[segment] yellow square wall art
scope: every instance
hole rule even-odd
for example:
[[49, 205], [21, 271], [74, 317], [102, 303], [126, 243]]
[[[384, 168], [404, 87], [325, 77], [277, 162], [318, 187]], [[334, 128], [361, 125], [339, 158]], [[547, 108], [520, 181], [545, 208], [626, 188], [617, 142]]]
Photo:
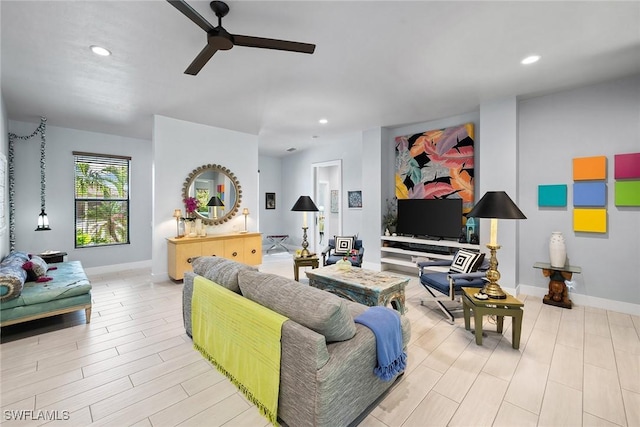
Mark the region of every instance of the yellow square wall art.
[[574, 209], [573, 221], [574, 231], [580, 232], [584, 232], [607, 233], [607, 213], [606, 209]]
[[596, 156], [592, 157], [573, 158], [573, 181], [594, 180], [606, 180], [607, 176], [607, 160], [606, 156]]

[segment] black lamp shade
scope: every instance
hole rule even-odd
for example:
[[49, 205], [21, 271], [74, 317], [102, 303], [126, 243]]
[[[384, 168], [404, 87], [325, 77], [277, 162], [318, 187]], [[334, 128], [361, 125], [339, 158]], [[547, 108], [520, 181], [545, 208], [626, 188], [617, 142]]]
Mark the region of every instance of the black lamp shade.
[[207, 204], [207, 206], [222, 206], [223, 208], [224, 204], [223, 203], [218, 196], [212, 196]]
[[312, 212], [319, 211], [317, 207], [310, 197], [311, 196], [300, 196], [294, 205], [291, 210], [294, 211]]
[[526, 219], [526, 217], [507, 194], [505, 191], [490, 191], [485, 193], [482, 197], [469, 213], [466, 214], [466, 217], [510, 219]]

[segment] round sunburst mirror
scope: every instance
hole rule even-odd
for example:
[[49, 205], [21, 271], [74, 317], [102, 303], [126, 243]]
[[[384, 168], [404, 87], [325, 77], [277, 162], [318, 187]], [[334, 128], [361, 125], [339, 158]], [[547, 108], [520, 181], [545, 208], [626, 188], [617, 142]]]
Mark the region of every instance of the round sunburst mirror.
[[214, 164], [207, 164], [194, 169], [185, 180], [182, 190], [182, 200], [192, 197], [197, 198], [199, 207], [194, 213], [195, 217], [201, 219], [205, 225], [219, 225], [230, 220], [237, 214], [241, 202], [242, 192], [239, 182], [233, 173], [228, 169], [222, 166]]

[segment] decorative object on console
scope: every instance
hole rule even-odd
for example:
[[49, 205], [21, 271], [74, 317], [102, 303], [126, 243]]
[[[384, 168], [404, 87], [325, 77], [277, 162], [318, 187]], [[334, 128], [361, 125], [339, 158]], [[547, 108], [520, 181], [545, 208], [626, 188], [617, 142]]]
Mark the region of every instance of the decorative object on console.
[[556, 231], [551, 233], [549, 244], [550, 258], [550, 265], [553, 267], [557, 267], [561, 268], [565, 266], [566, 260], [566, 247], [565, 240], [563, 236], [562, 232]]
[[214, 196], [208, 201], [207, 206], [213, 207], [213, 218], [217, 220], [217, 208], [220, 207], [224, 207], [223, 203], [218, 196]]
[[484, 287], [482, 293], [486, 294], [491, 298], [503, 299], [507, 297], [506, 293], [502, 290], [498, 283], [500, 278], [500, 274], [497, 269], [498, 264], [496, 252], [500, 247], [497, 243], [497, 219], [526, 219], [526, 217], [504, 191], [490, 191], [485, 193], [480, 200], [467, 215], [468, 217], [487, 218], [491, 218], [490, 242], [487, 246], [490, 250], [491, 255], [489, 269], [486, 274], [488, 282]]
[[247, 227], [247, 218], [249, 214], [249, 212], [248, 208], [244, 208], [242, 212], [242, 213], [244, 216], [244, 230], [240, 232], [245, 233], [247, 233], [248, 232]]
[[303, 212], [303, 233], [302, 248], [301, 257], [308, 257], [312, 254], [308, 250], [307, 231], [308, 227], [307, 222], [307, 212], [317, 212], [318, 208], [313, 201], [310, 196], [300, 196], [294, 205], [291, 210], [294, 211], [299, 211]]
[[[179, 238], [184, 236], [184, 221], [182, 217], [182, 213], [181, 209], [175, 209], [173, 215], [174, 218], [176, 218], [176, 238]], [[181, 221], [183, 224], [182, 230], [180, 229]]]

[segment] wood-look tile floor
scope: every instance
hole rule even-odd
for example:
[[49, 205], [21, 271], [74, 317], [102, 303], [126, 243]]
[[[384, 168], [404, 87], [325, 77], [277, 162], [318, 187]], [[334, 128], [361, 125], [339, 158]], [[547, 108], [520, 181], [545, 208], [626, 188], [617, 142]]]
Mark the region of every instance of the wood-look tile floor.
[[[576, 306], [571, 310], [543, 305], [540, 298], [520, 296], [525, 304], [520, 350], [512, 350], [510, 321], [506, 318], [503, 335], [498, 335], [490, 318], [485, 317], [483, 346], [477, 346], [471, 332], [465, 331], [461, 312], [456, 314], [456, 325], [449, 325], [433, 303], [420, 304], [426, 293], [413, 277], [406, 291], [412, 329], [407, 372], [359, 424], [366, 427], [403, 426], [640, 426], [640, 317], [592, 308]], [[3, 328], [0, 348], [2, 425], [14, 426], [57, 425], [66, 426], [106, 425], [117, 426], [265, 426], [269, 424], [235, 387], [196, 352], [183, 329], [181, 313], [181, 285], [172, 282], [152, 283], [147, 269], [90, 276], [93, 287], [93, 315], [90, 325], [84, 323], [84, 312]], [[287, 253], [265, 255], [261, 270], [293, 278], [292, 260]], [[40, 420], [12, 420], [19, 414]], [[41, 417], [56, 417], [53, 421]]]

